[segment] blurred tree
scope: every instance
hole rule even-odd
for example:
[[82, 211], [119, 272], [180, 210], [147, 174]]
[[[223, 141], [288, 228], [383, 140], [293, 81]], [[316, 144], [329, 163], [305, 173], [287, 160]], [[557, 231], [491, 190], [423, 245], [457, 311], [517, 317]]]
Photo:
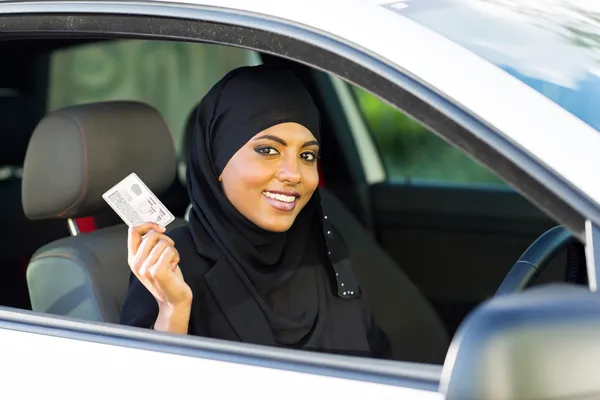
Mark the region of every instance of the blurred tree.
[[407, 181], [420, 180], [443, 182], [475, 184], [504, 184], [501, 180], [491, 171], [477, 163], [406, 115], [364, 90], [354, 88], [354, 92], [368, 127], [374, 137], [377, 144], [390, 179]]

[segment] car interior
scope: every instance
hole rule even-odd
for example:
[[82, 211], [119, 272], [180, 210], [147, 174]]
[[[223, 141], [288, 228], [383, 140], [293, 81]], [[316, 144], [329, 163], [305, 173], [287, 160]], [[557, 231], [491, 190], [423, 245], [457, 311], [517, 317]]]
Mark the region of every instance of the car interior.
[[[363, 289], [368, 293], [375, 318], [392, 340], [395, 359], [442, 365], [452, 336], [466, 315], [485, 300], [492, 297], [515, 262], [537, 238], [557, 223], [504, 183], [460, 179], [469, 169], [480, 177], [489, 172], [431, 133], [413, 140], [410, 136], [416, 123], [406, 123], [398, 141], [403, 147], [386, 143], [365, 113], [375, 104], [382, 110], [387, 106], [376, 97], [361, 97], [361, 90], [344, 83], [354, 96], [343, 100], [335, 83], [323, 71], [276, 57], [218, 45], [110, 39], [55, 39], [40, 40], [28, 39], [0, 42], [0, 50], [13, 62], [0, 64], [0, 199], [0, 221], [7, 230], [0, 254], [5, 279], [0, 280], [0, 305], [93, 321], [118, 323], [129, 279], [126, 251], [127, 227], [102, 199], [102, 193], [130, 173], [135, 171], [177, 218], [168, 228], [184, 225], [189, 204], [185, 184], [185, 165], [194, 107], [213, 83], [235, 66], [257, 62], [286, 65], [305, 82], [321, 111], [323, 128], [320, 190], [332, 224], [340, 231], [350, 251], [351, 262]], [[536, 282], [583, 282], [582, 247], [577, 241], [559, 253]], [[350, 133], [358, 122], [367, 128], [385, 165], [385, 179], [370, 183], [356, 141]], [[190, 89], [156, 80], [156, 74], [199, 76]], [[410, 174], [410, 168], [391, 168], [395, 156], [399, 165], [427, 165], [440, 174], [433, 177]], [[398, 111], [391, 110], [389, 115], [375, 114], [375, 121], [397, 117]], [[348, 101], [360, 113], [349, 118]], [[185, 91], [186, 107], [176, 100]], [[140, 59], [125, 54], [135, 48]]]

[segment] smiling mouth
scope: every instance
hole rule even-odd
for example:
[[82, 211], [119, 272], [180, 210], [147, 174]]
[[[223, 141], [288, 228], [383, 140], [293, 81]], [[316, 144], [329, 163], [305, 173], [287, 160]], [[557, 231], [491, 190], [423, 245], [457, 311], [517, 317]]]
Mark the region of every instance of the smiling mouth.
[[297, 201], [298, 197], [296, 196], [291, 196], [278, 193], [275, 193], [267, 191], [263, 191], [262, 193], [265, 197], [271, 206], [281, 211], [292, 211], [296, 206]]

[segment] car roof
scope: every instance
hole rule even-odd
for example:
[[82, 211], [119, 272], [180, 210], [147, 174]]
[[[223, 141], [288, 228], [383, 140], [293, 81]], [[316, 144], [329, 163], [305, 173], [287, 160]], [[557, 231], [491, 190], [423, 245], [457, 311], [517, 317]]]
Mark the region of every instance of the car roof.
[[[542, 93], [492, 62], [437, 31], [436, 25], [426, 26], [409, 16], [398, 11], [401, 6], [393, 4], [404, 3], [406, 10], [418, 3], [446, 5], [457, 2], [466, 4], [491, 2], [484, 0], [419, 0], [388, 2], [377, 0], [305, 0], [301, 2], [285, 2], [265, 0], [151, 0], [134, 2], [116, 1], [98, 3], [97, 9], [105, 11], [117, 7], [130, 13], [167, 15], [165, 7], [171, 8], [167, 13], [174, 16], [176, 8], [189, 10], [189, 6], [258, 18], [285, 21], [301, 28], [319, 33], [350, 45], [354, 48], [425, 84], [503, 135], [505, 139], [531, 155], [549, 169], [567, 181], [599, 206], [600, 202], [600, 186], [595, 171], [600, 169], [600, 135], [596, 129]], [[47, 13], [52, 3], [61, 4], [63, 10], [78, 8], [93, 11], [95, 2], [74, 0], [58, 2], [48, 1], [34, 3], [14, 2], [30, 5], [30, 9]], [[0, 4], [0, 12], [11, 12], [10, 4]], [[512, 2], [498, 0], [493, 2], [509, 7]], [[152, 5], [153, 10], [140, 8], [141, 4]], [[544, 0], [531, 0], [527, 3], [544, 4]], [[481, 136], [481, 140], [488, 142], [493, 139]], [[387, 77], [394, 82], [393, 76]]]

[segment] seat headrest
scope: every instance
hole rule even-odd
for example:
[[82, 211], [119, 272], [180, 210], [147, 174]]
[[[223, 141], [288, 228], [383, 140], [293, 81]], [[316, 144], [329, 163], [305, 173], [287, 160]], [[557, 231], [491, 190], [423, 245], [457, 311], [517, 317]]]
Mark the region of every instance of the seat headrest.
[[45, 113], [43, 105], [37, 103], [32, 99], [24, 95], [10, 96], [0, 97], [0, 166], [8, 165], [13, 166], [22, 166], [25, 156], [29, 140], [36, 125], [43, 117]]
[[23, 209], [29, 219], [72, 218], [87, 216], [108, 207], [102, 198], [102, 194], [134, 171], [158, 197], [174, 180], [176, 168], [176, 158], [174, 144], [166, 122], [157, 110], [145, 104], [127, 101], [116, 101], [79, 105], [61, 109], [48, 114], [36, 127], [27, 150], [23, 172]]

